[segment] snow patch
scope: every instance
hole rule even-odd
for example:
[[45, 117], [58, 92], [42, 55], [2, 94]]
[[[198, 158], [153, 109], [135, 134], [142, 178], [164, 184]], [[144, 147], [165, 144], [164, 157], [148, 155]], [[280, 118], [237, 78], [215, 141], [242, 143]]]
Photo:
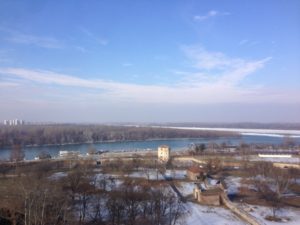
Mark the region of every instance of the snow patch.
[[231, 211], [221, 207], [215, 207], [205, 206], [190, 202], [186, 204], [185, 205], [188, 212], [186, 219], [186, 224], [189, 225], [244, 225], [245, 223], [231, 212]]

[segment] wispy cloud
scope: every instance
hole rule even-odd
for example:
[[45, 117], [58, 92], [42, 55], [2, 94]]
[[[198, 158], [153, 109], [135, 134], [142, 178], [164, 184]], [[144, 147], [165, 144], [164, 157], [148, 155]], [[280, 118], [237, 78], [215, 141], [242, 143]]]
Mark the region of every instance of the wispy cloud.
[[240, 45], [244, 45], [248, 43], [250, 41], [248, 39], [244, 39], [240, 41], [239, 44]]
[[53, 37], [44, 36], [40, 36], [32, 34], [26, 34], [19, 31], [14, 30], [1, 27], [0, 31], [1, 31], [6, 34], [5, 40], [19, 44], [35, 45], [36, 46], [46, 48], [54, 48], [58, 49], [60, 48], [64, 48], [64, 43], [59, 40]]
[[82, 79], [80, 78], [68, 75], [56, 73], [50, 71], [38, 70], [32, 70], [20, 68], [0, 68], [0, 73], [6, 75], [13, 75], [22, 79], [36, 82], [46, 84], [52, 84], [64, 86], [72, 86], [76, 87], [93, 88], [101, 88], [103, 84], [102, 82], [91, 80]]
[[134, 65], [131, 63], [126, 62], [121, 64], [123, 65], [121, 66], [126, 67], [130, 67]]
[[245, 77], [263, 67], [265, 63], [272, 59], [271, 57], [267, 57], [263, 59], [250, 61], [251, 60], [246, 60], [239, 58], [228, 57], [224, 53], [218, 52], [206, 51], [203, 47], [199, 46], [183, 46], [182, 49], [190, 59], [194, 67], [198, 69], [202, 73], [214, 77], [214, 81], [232, 83], [236, 83], [244, 79]]
[[88, 52], [88, 51], [85, 47], [79, 46], [74, 46], [74, 47], [76, 50], [81, 52], [84, 53]]
[[13, 63], [14, 61], [12, 56], [14, 52], [14, 49], [0, 49], [0, 63]]
[[254, 46], [260, 43], [257, 41], [253, 41], [246, 39], [244, 39], [242, 40], [238, 43], [240, 46]]
[[225, 16], [232, 15], [228, 12], [220, 12], [215, 10], [211, 10], [209, 11], [205, 14], [201, 15], [196, 15], [192, 18], [196, 21], [202, 21], [206, 20], [219, 16]]
[[[56, 93], [66, 96], [71, 99], [78, 97], [84, 102], [94, 102], [93, 105], [100, 101], [113, 102], [135, 102], [144, 104], [151, 103], [179, 103], [184, 104], [193, 103], [197, 104], [230, 103], [257, 103], [262, 102], [281, 103], [290, 102], [292, 103], [299, 102], [298, 98], [291, 96], [299, 96], [299, 91], [284, 90], [272, 90], [259, 83], [249, 85], [245, 79], [263, 68], [271, 61], [271, 57], [266, 57], [259, 59], [252, 60], [229, 56], [221, 52], [209, 51], [202, 46], [195, 45], [193, 46], [182, 46], [181, 48], [191, 66], [184, 70], [173, 70], [176, 75], [176, 81], [166, 84], [138, 84], [133, 81], [124, 82], [100, 79], [88, 79], [67, 74], [57, 73], [51, 71], [13, 67], [9, 68], [0, 68], [0, 74], [4, 82], [14, 79], [17, 79], [19, 85], [18, 89], [25, 93], [31, 90], [31, 86], [36, 87], [45, 87], [44, 91], [47, 92], [47, 88], [52, 87], [56, 88]], [[1, 84], [1, 92], [5, 91], [5, 87], [14, 84], [6, 83]], [[54, 91], [49, 91], [49, 96]]]
[[80, 30], [91, 39], [97, 43], [104, 46], [108, 44], [110, 42], [107, 39], [103, 38], [98, 35], [95, 34], [86, 28], [82, 27], [80, 27]]
[[0, 81], [0, 87], [5, 88], [6, 87], [10, 88], [11, 87], [15, 87], [19, 86], [19, 84], [14, 82], [2, 81]]
[[[82, 93], [91, 92], [87, 101], [93, 99], [96, 101], [121, 101], [147, 103], [217, 103], [240, 102], [270, 101], [274, 101], [274, 93], [265, 93], [261, 87], [240, 85], [244, 78], [262, 68], [270, 59], [269, 57], [259, 60], [251, 61], [247, 61], [243, 59], [229, 57], [222, 53], [218, 52], [210, 52], [202, 48], [191, 46], [186, 46], [183, 48], [185, 53], [190, 60], [197, 72], [181, 72], [182, 79], [170, 85], [152, 85], [129, 83], [124, 83], [116, 81], [110, 81], [98, 79], [85, 79], [70, 75], [41, 70], [33, 70], [21, 68], [0, 68], [0, 73], [4, 76], [10, 76], [40, 84], [49, 85], [55, 85], [64, 87], [76, 87], [78, 95], [82, 96]], [[258, 94], [264, 93], [264, 97], [258, 98]], [[72, 98], [75, 98], [73, 93]]]

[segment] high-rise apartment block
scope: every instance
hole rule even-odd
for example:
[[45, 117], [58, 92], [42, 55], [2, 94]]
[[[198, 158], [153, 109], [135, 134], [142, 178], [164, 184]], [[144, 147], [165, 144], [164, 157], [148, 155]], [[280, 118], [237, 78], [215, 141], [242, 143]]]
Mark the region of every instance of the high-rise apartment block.
[[4, 120], [4, 125], [10, 126], [23, 125], [25, 124], [24, 120], [16, 119], [13, 119], [9, 120]]

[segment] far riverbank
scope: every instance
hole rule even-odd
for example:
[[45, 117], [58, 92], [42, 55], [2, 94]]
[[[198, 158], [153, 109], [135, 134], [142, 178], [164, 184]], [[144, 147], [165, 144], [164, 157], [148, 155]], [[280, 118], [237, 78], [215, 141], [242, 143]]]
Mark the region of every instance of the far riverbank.
[[[266, 136], [243, 135], [235, 137], [223, 137], [201, 138], [188, 138], [180, 139], [176, 138], [172, 139], [161, 139], [138, 141], [121, 141], [92, 143], [83, 143], [77, 144], [48, 146], [34, 147], [24, 147], [25, 157], [27, 160], [32, 159], [36, 156], [42, 151], [48, 152], [52, 157], [58, 156], [59, 151], [63, 150], [70, 151], [78, 151], [82, 154], [86, 154], [91, 145], [99, 151], [107, 151], [112, 152], [117, 151], [122, 152], [131, 151], [156, 150], [158, 146], [165, 144], [171, 147], [172, 151], [186, 150], [191, 144], [198, 143], [203, 143], [205, 144], [213, 142], [218, 143], [226, 143], [232, 145], [237, 145], [241, 143], [253, 143], [274, 145], [278, 145], [284, 142], [284, 137], [272, 136]], [[0, 159], [4, 160], [9, 159], [10, 153], [10, 148], [2, 148], [0, 151]], [[292, 138], [296, 144], [300, 144], [300, 138]]]

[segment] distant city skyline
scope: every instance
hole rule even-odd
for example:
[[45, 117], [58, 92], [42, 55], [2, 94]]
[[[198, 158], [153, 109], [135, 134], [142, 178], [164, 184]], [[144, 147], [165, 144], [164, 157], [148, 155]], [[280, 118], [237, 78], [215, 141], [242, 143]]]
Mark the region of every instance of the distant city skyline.
[[19, 118], [34, 122], [143, 122], [300, 122], [300, 1], [259, 0], [239, 2], [233, 0], [225, 1], [157, 1], [116, 1], [34, 1], [0, 1], [0, 119]]
[[15, 118], [16, 119], [6, 119], [3, 121], [3, 125], [9, 126], [24, 125], [25, 123], [25, 121], [24, 120]]

